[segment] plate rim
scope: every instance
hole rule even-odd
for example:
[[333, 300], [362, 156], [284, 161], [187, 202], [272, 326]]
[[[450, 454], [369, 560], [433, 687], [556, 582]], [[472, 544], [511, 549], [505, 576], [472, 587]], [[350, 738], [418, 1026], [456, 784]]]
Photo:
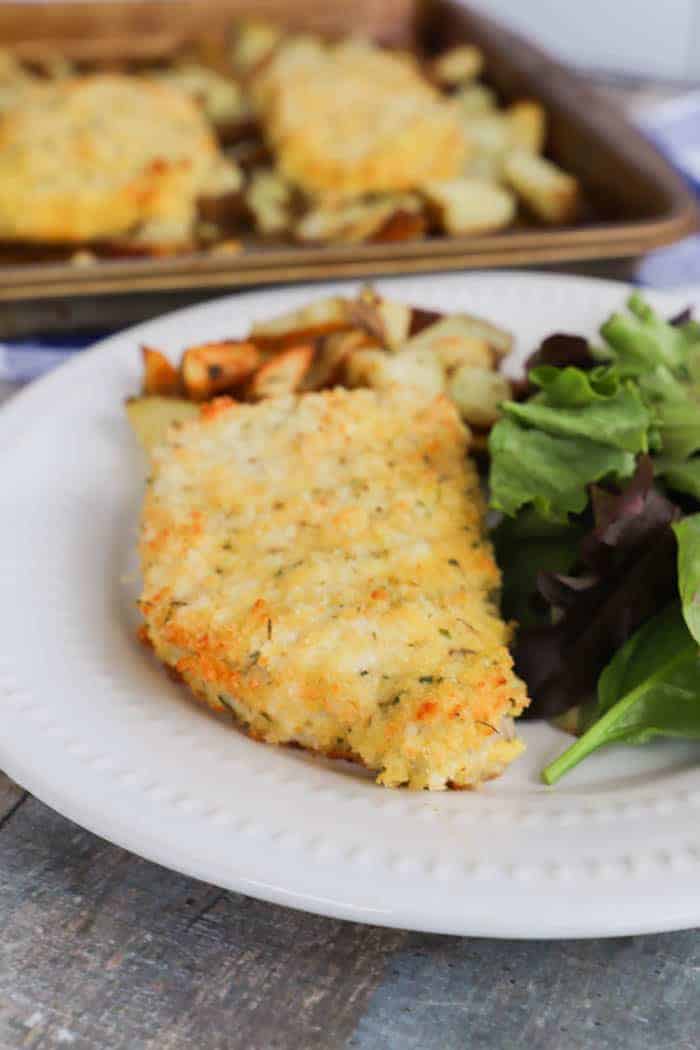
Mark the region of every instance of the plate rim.
[[[112, 814], [106, 818], [98, 806], [73, 798], [70, 791], [51, 782], [51, 774], [16, 760], [4, 737], [0, 744], [3, 769], [40, 800], [91, 831], [143, 857], [193, 877], [215, 882], [226, 888], [276, 903], [328, 916], [408, 929], [477, 936], [552, 939], [570, 937], [617, 936], [628, 933], [659, 932], [696, 925], [700, 920], [700, 898], [694, 890], [695, 881], [685, 879], [683, 871], [677, 874], [675, 899], [664, 918], [657, 911], [645, 921], [620, 898], [617, 902], [618, 911], [599, 925], [579, 920], [545, 930], [524, 918], [519, 927], [510, 921], [500, 925], [492, 916], [480, 925], [472, 916], [454, 916], [441, 922], [423, 909], [398, 906], [389, 912], [324, 898], [317, 892], [301, 893], [237, 873], [213, 877], [206, 863], [191, 857], [179, 859], [169, 849]], [[289, 300], [329, 293], [337, 287], [358, 287], [358, 280], [324, 284], [306, 285], [284, 290], [270, 289], [220, 297], [173, 311], [103, 339], [16, 395], [0, 408], [0, 438], [12, 431], [15, 422], [22, 419], [33, 400], [42, 401], [55, 383], [63, 383], [70, 369], [90, 369], [101, 354], [109, 353], [115, 344], [130, 342], [136, 345], [144, 329], [207, 313], [214, 304], [240, 304], [241, 298], [266, 301], [276, 295]], [[598, 284], [621, 293], [632, 286], [624, 282], [570, 275], [527, 273], [506, 271], [496, 275], [480, 273], [389, 279], [379, 282], [384, 288], [424, 280], [429, 283], [492, 281], [497, 282], [553, 283]], [[649, 296], [674, 308], [684, 292], [652, 292]], [[520, 887], [524, 905], [529, 897], [526, 883]]]

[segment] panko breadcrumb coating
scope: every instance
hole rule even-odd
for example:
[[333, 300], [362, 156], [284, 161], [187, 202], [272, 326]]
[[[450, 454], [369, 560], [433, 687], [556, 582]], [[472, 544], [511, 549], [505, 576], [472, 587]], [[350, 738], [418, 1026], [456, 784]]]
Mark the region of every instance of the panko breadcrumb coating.
[[464, 166], [466, 142], [455, 106], [428, 83], [412, 59], [354, 40], [327, 47], [312, 39], [302, 38], [281, 48], [253, 80], [252, 91], [267, 140], [275, 153], [280, 173], [309, 193], [333, 199], [378, 192], [410, 190], [432, 180], [449, 179], [458, 175]]
[[147, 635], [158, 657], [177, 672], [198, 698], [216, 709], [229, 709], [254, 737], [273, 743], [295, 743], [311, 750], [361, 761], [383, 785], [434, 789], [472, 786], [497, 775], [522, 750], [511, 723], [527, 703], [525, 687], [514, 674], [507, 646], [509, 632], [495, 605], [500, 576], [484, 531], [484, 505], [475, 468], [466, 457], [467, 433], [446, 397], [428, 398], [407, 386], [383, 391], [339, 390], [269, 400], [255, 405], [216, 401], [202, 409], [200, 417], [171, 429], [168, 441], [154, 451], [142, 522], [141, 553], [144, 581], [141, 605]]
[[179, 90], [144, 79], [112, 73], [68, 78], [38, 86], [0, 116], [0, 239], [69, 243], [111, 238], [137, 231], [143, 225], [165, 230], [168, 239], [187, 240], [196, 216], [196, 199], [226, 182], [226, 190], [237, 187], [241, 179], [235, 167], [228, 165], [226, 180], [222, 179], [223, 160], [214, 136], [198, 106]]

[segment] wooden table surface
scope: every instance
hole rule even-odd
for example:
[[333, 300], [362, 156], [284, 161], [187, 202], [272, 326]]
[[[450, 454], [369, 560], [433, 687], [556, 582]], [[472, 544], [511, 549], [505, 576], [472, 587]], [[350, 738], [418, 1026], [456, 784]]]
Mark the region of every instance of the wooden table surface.
[[[107, 843], [44, 806], [0, 774], [0, 1050], [51, 1050], [307, 1050], [348, 1047], [357, 1050], [511, 1050], [696, 1050], [700, 1045], [700, 933], [696, 931], [602, 941], [520, 942], [457, 938], [382, 929], [312, 916], [260, 902], [175, 874]], [[633, 109], [642, 97], [636, 88], [622, 92], [624, 100]]]
[[0, 776], [0, 1047], [40, 1050], [305, 1050], [335, 1048], [362, 1050], [449, 1050], [462, 1047], [489, 1050], [698, 1050], [700, 1027], [700, 936], [697, 931], [603, 941], [523, 942], [469, 939], [381, 929], [317, 917], [259, 902], [170, 872], [111, 845], [52, 811]]

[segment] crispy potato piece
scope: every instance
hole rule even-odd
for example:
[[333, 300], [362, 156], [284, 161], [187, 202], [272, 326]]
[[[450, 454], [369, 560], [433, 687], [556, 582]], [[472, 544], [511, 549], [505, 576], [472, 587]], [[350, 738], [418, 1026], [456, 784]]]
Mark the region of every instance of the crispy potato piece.
[[379, 345], [393, 352], [398, 351], [408, 338], [411, 326], [413, 308], [408, 304], [382, 298], [372, 287], [368, 286], [360, 291], [357, 300], [348, 304], [349, 311], [357, 322], [376, 338]]
[[579, 205], [579, 184], [576, 178], [564, 172], [549, 160], [521, 149], [511, 152], [506, 159], [504, 166], [504, 176], [506, 181], [534, 214], [545, 223], [553, 225], [569, 224], [575, 220]]
[[467, 314], [459, 314], [465, 336], [469, 334], [472, 338], [485, 340], [495, 355], [497, 359], [501, 359], [508, 355], [513, 349], [514, 341], [512, 334], [506, 330], [501, 328], [482, 318]]
[[390, 370], [395, 382], [418, 387], [425, 393], [432, 396], [436, 396], [444, 391], [445, 385], [444, 370], [431, 352], [419, 349], [412, 350], [403, 350], [398, 354], [390, 356]]
[[468, 365], [463, 365], [457, 370], [449, 381], [447, 391], [448, 395], [455, 403], [464, 420], [477, 427], [487, 427], [496, 422], [500, 415], [499, 406], [501, 402], [510, 398], [511, 388], [506, 378], [494, 371]]
[[423, 349], [434, 353], [448, 375], [462, 365], [469, 365], [489, 369], [494, 368], [494, 354], [487, 340], [482, 336], [474, 336], [469, 318], [461, 315], [449, 315], [411, 338], [405, 345], [404, 350]]
[[291, 230], [293, 194], [292, 187], [280, 174], [272, 169], [259, 169], [252, 172], [244, 196], [245, 202], [253, 218], [257, 231], [266, 236], [278, 235]]
[[476, 47], [472, 45], [458, 45], [442, 53], [431, 64], [430, 70], [435, 80], [442, 86], [449, 87], [472, 81], [482, 73], [484, 62], [483, 53]]
[[339, 296], [315, 301], [304, 307], [280, 315], [270, 320], [257, 322], [252, 325], [249, 339], [263, 351], [278, 351], [311, 342], [315, 339], [325, 335], [352, 327], [353, 323], [349, 314], [347, 301]]
[[463, 85], [451, 96], [453, 101], [457, 105], [460, 112], [467, 119], [476, 116], [495, 112], [497, 108], [497, 98], [494, 92], [484, 84], [477, 83]]
[[523, 100], [513, 104], [505, 111], [510, 127], [511, 142], [513, 146], [534, 153], [542, 153], [545, 144], [547, 128], [547, 119], [545, 110], [541, 104], [532, 100]]
[[500, 177], [505, 157], [512, 148], [512, 129], [507, 114], [501, 111], [487, 111], [466, 116], [463, 122], [463, 128], [466, 139], [471, 148], [467, 154], [464, 170], [465, 175], [498, 180]]
[[260, 352], [253, 343], [244, 342], [223, 341], [196, 346], [188, 349], [183, 356], [181, 367], [183, 381], [188, 397], [195, 401], [208, 400], [217, 395], [233, 389], [243, 383], [256, 369], [260, 361]]
[[417, 211], [421, 208], [417, 199], [406, 195], [406, 197], [384, 198], [368, 201], [353, 201], [333, 208], [322, 205], [306, 213], [296, 225], [295, 234], [298, 239], [305, 242], [326, 242], [357, 243], [364, 241], [378, 234], [398, 211]]
[[482, 369], [494, 370], [495, 356], [487, 340], [464, 334], [460, 316], [452, 318], [450, 317], [426, 330], [425, 337], [412, 338], [406, 345], [407, 350], [415, 346], [431, 351], [439, 360], [447, 377], [464, 364], [469, 364]]
[[422, 190], [445, 232], [454, 235], [476, 234], [500, 229], [508, 225], [515, 216], [516, 206], [514, 197], [508, 190], [485, 180], [465, 177], [442, 182], [429, 183]]
[[129, 399], [125, 407], [129, 423], [144, 451], [149, 452], [164, 441], [172, 425], [184, 422], [199, 415], [199, 407], [191, 402], [170, 397], [156, 396], [148, 396]]
[[351, 388], [360, 387], [369, 387], [375, 389], [383, 389], [391, 385], [393, 381], [389, 373], [389, 356], [380, 349], [362, 349], [352, 354], [345, 363], [343, 371], [343, 383]]
[[182, 386], [180, 374], [163, 353], [153, 348], [143, 345], [141, 350], [144, 372], [142, 388], [145, 395], [174, 396], [181, 392]]
[[463, 365], [468, 365], [494, 371], [495, 357], [487, 341], [476, 337], [463, 336], [453, 339], [447, 338], [436, 348], [439, 359], [447, 375], [450, 375]]
[[246, 392], [249, 398], [255, 401], [267, 398], [283, 396], [299, 389], [306, 374], [309, 370], [314, 356], [314, 348], [310, 345], [304, 345], [285, 350], [268, 361], [253, 375]]
[[319, 339], [316, 346], [316, 351], [313, 362], [302, 384], [303, 390], [320, 390], [340, 383], [344, 373], [344, 369], [352, 354], [359, 350], [372, 349], [380, 349], [366, 330], [361, 328], [332, 333]]
[[351, 355], [345, 366], [345, 381], [349, 387], [368, 387], [378, 390], [386, 389], [396, 384], [415, 386], [429, 395], [436, 396], [444, 391], [444, 374], [439, 362], [431, 352], [419, 350], [391, 354], [378, 350], [359, 350]]
[[199, 196], [206, 198], [224, 197], [240, 192], [243, 182], [243, 178], [241, 170], [233, 159], [228, 157], [222, 157], [212, 169], [208, 176], [206, 183], [202, 186]]

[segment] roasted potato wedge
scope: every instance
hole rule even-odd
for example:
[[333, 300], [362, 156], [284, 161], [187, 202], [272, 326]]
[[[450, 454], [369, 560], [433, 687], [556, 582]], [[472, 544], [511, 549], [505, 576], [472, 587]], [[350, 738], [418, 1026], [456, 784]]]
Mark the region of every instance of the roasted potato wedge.
[[486, 180], [463, 177], [457, 179], [426, 184], [423, 191], [441, 226], [448, 233], [454, 235], [476, 234], [501, 229], [512, 221], [516, 212], [515, 198], [508, 190]]
[[359, 350], [372, 349], [380, 349], [369, 333], [363, 328], [355, 328], [350, 330], [333, 333], [316, 341], [316, 350], [312, 364], [304, 379], [302, 386], [303, 390], [319, 390], [341, 383], [345, 366], [351, 355]]
[[142, 389], [145, 395], [175, 396], [181, 392], [182, 386], [180, 374], [163, 353], [157, 349], [143, 345], [141, 350], [144, 373]]
[[447, 394], [455, 403], [463, 419], [468, 423], [481, 428], [492, 426], [500, 416], [499, 405], [510, 398], [511, 388], [506, 378], [499, 373], [478, 367], [464, 365], [458, 368], [448, 383]]
[[251, 342], [243, 342], [223, 341], [196, 346], [188, 349], [183, 356], [181, 367], [182, 377], [185, 389], [189, 398], [196, 401], [208, 400], [219, 394], [233, 390], [242, 384], [254, 372], [261, 360], [260, 350]]
[[470, 147], [467, 153], [464, 171], [465, 176], [496, 180], [500, 178], [505, 157], [512, 148], [512, 131], [510, 122], [506, 114], [501, 111], [496, 110], [475, 113], [464, 117], [463, 126], [465, 137]]
[[289, 183], [279, 174], [272, 169], [259, 169], [251, 173], [250, 180], [244, 194], [245, 204], [252, 216], [257, 230], [265, 236], [279, 235], [289, 231], [292, 225], [292, 214], [293, 192]]
[[441, 86], [450, 87], [470, 82], [480, 75], [484, 64], [484, 57], [482, 52], [476, 47], [472, 45], [458, 45], [444, 52], [433, 61], [430, 68], [433, 77]]
[[163, 442], [166, 438], [171, 426], [182, 423], [199, 415], [199, 407], [192, 402], [171, 397], [157, 396], [146, 396], [129, 399], [126, 403], [126, 413], [131, 427], [140, 444], [147, 453]]
[[370, 200], [357, 200], [334, 207], [320, 206], [308, 212], [300, 219], [295, 228], [295, 233], [298, 239], [304, 242], [325, 242], [358, 243], [372, 238], [385, 228], [390, 219], [399, 213], [419, 213], [421, 209], [419, 199], [410, 195], [395, 196]]
[[305, 376], [309, 370], [314, 356], [314, 347], [310, 344], [287, 349], [279, 353], [260, 367], [250, 380], [246, 392], [248, 398], [255, 401], [273, 397], [280, 397], [294, 392], [299, 389]]
[[505, 181], [522, 200], [532, 213], [545, 223], [553, 225], [564, 225], [575, 221], [579, 207], [579, 184], [577, 179], [563, 171], [552, 162], [525, 150], [513, 150], [505, 159], [503, 172]]
[[345, 363], [343, 370], [343, 384], [351, 388], [362, 387], [369, 387], [375, 389], [382, 389], [392, 384], [389, 372], [389, 357], [382, 349], [361, 349], [351, 355]]
[[418, 350], [391, 354], [378, 350], [359, 350], [351, 355], [345, 367], [345, 381], [349, 387], [368, 387], [379, 390], [398, 384], [415, 386], [429, 395], [437, 395], [444, 391], [444, 374], [439, 362], [430, 351]]
[[523, 149], [532, 153], [541, 153], [544, 148], [546, 138], [547, 126], [546, 112], [540, 103], [530, 100], [524, 100], [512, 104], [506, 111], [506, 116], [509, 124], [512, 147]]
[[393, 352], [398, 351], [407, 340], [410, 332], [413, 311], [411, 306], [402, 302], [386, 299], [377, 294], [373, 288], [365, 287], [361, 291], [356, 300], [349, 303], [348, 308], [355, 321], [376, 339], [379, 345]]
[[497, 99], [495, 93], [485, 85], [480, 83], [470, 83], [459, 88], [452, 97], [453, 101], [457, 105], [462, 116], [468, 119], [474, 116], [495, 112], [497, 108]]
[[488, 341], [482, 336], [474, 336], [470, 319], [461, 315], [449, 315], [411, 338], [405, 345], [404, 350], [420, 349], [432, 352], [438, 359], [446, 373], [450, 374], [463, 364], [492, 370], [494, 366], [494, 354]]
[[[460, 330], [464, 338], [484, 339], [499, 360], [512, 352], [514, 342], [512, 334], [506, 330], [501, 328], [482, 318], [467, 314], [459, 314], [457, 315], [447, 315], [446, 319], [459, 318]], [[427, 331], [427, 327], [420, 330]]]
[[339, 296], [317, 301], [298, 309], [281, 315], [268, 321], [253, 323], [250, 334], [250, 340], [263, 351], [277, 351], [308, 343], [319, 337], [338, 331], [351, 328], [353, 323], [349, 313], [347, 301]]

